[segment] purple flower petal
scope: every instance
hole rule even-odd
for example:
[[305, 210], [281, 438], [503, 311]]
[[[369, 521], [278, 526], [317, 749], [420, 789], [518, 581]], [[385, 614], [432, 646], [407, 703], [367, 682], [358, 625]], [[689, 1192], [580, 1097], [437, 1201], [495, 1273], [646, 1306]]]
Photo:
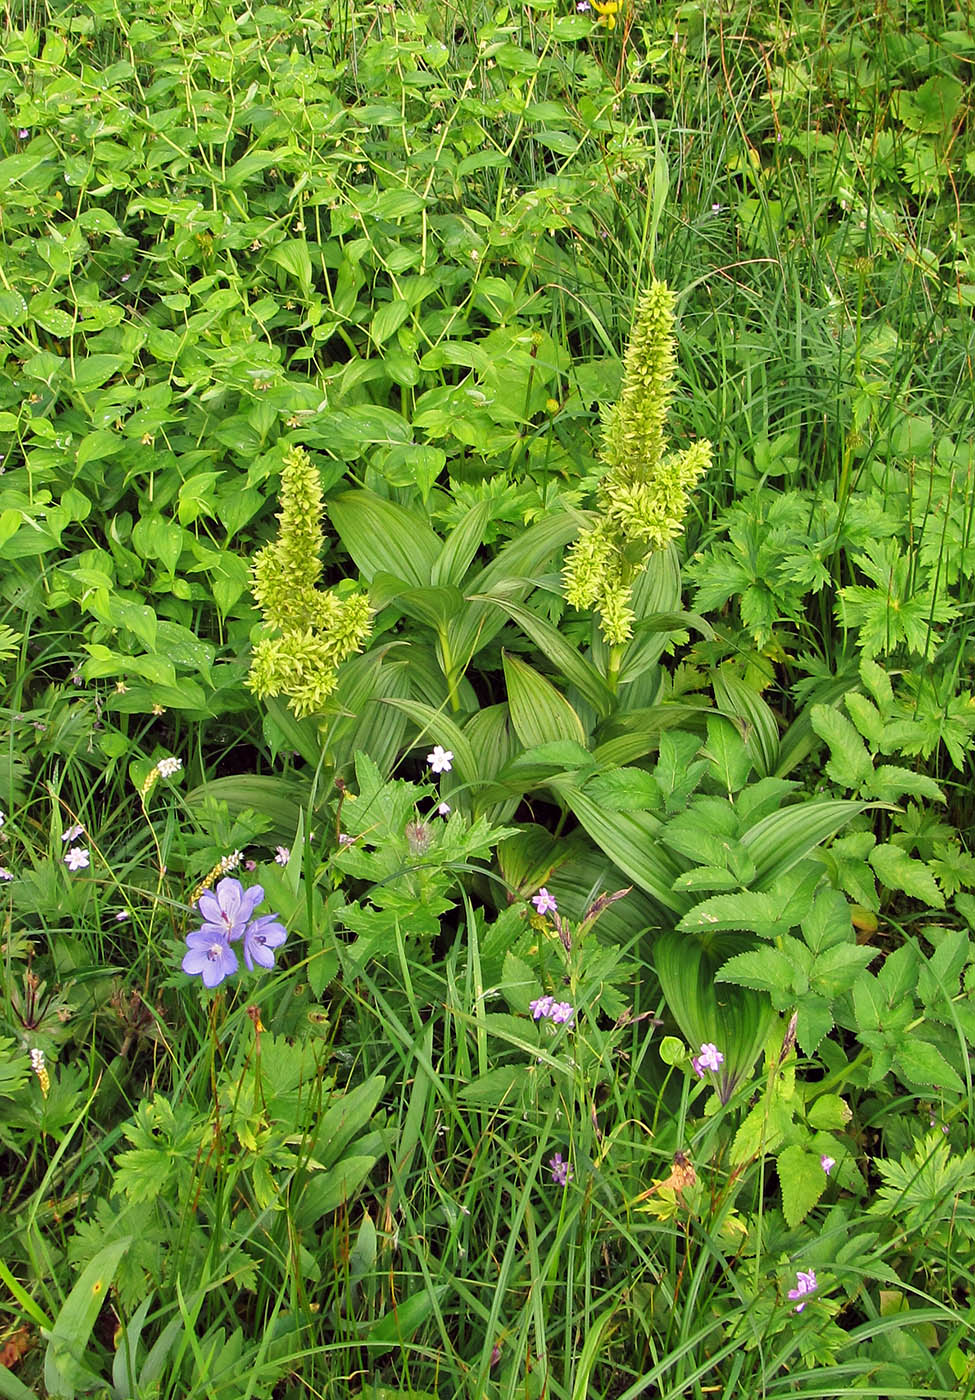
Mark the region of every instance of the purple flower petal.
[[182, 970], [189, 975], [201, 975], [205, 986], [212, 989], [237, 970], [238, 962], [236, 955], [224, 938], [216, 938], [198, 929], [186, 936], [187, 950], [182, 961]]
[[263, 886], [255, 885], [245, 891], [240, 881], [233, 877], [225, 877], [219, 881], [213, 892], [207, 891], [200, 896], [198, 907], [206, 928], [218, 928], [229, 941], [241, 938], [254, 910], [264, 898]]
[[255, 964], [268, 969], [274, 967], [274, 955], [272, 950], [286, 941], [287, 931], [274, 914], [268, 914], [251, 921], [244, 930], [244, 960], [248, 970], [253, 970]]

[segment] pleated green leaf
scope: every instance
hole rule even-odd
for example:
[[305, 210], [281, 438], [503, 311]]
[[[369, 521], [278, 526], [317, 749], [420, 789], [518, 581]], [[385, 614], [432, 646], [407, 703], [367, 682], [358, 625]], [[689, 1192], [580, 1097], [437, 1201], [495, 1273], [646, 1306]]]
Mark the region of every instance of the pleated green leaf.
[[602, 719], [606, 717], [616, 708], [615, 698], [606, 681], [594, 666], [566, 641], [558, 629], [523, 605], [503, 596], [481, 594], [472, 596], [472, 600], [493, 603], [505, 611], [518, 625], [557, 669], [569, 684], [575, 687]]
[[364, 579], [368, 582], [378, 573], [385, 572], [407, 581], [418, 588], [430, 585], [433, 568], [441, 553], [441, 543], [422, 516], [366, 490], [342, 492], [328, 500], [327, 509], [333, 525]]
[[502, 653], [511, 722], [521, 742], [529, 748], [559, 740], [571, 740], [585, 746], [586, 734], [578, 715], [566, 699], [548, 680], [526, 663], [507, 653]]
[[805, 802], [784, 808], [766, 817], [742, 835], [742, 843], [748, 848], [757, 868], [756, 885], [761, 889], [771, 889], [776, 879], [806, 857], [812, 850], [837, 833], [860, 812], [881, 804], [833, 799]]
[[673, 891], [672, 885], [682, 870], [660, 845], [659, 834], [663, 825], [649, 813], [608, 811], [569, 779], [552, 777], [548, 784], [567, 804], [591, 838], [629, 878], [666, 910], [679, 916], [691, 908], [692, 900], [682, 893]]

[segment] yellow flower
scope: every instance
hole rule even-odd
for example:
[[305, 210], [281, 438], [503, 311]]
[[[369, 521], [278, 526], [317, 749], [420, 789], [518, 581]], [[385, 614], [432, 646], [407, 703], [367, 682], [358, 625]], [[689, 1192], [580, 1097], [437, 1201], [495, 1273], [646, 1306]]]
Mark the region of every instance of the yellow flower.
[[615, 29], [617, 23], [616, 16], [621, 8], [620, 0], [591, 0], [592, 7], [598, 15], [598, 23], [604, 24], [609, 30]]

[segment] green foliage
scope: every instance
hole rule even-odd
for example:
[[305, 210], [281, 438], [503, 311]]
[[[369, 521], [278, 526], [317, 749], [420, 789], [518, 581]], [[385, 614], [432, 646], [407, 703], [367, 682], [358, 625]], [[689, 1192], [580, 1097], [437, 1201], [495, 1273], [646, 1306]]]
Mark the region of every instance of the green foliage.
[[[70, 2], [13, 7], [0, 40], [0, 647], [10, 694], [0, 720], [0, 1142], [4, 1155], [0, 1280], [9, 1326], [0, 1393], [296, 1400], [301, 1393], [403, 1396], [953, 1394], [975, 1375], [961, 1295], [971, 1235], [971, 1046], [975, 1046], [971, 750], [973, 180], [968, 15], [938, 7], [864, 8], [561, 4], [244, 9]], [[178, 967], [201, 886], [234, 870], [288, 928], [273, 974], [205, 995]]]

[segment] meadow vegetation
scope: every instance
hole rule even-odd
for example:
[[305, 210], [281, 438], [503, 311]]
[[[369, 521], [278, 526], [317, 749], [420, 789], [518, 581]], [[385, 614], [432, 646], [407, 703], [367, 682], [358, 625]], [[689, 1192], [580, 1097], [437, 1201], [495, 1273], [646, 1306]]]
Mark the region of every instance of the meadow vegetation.
[[6, 0], [0, 39], [0, 788], [0, 1400], [306, 1400], [662, 1400], [975, 1395], [975, 936], [973, 610], [975, 602], [975, 144], [970, 123], [975, 36], [969, 7], [946, 0], [592, 0], [216, 3], [205, 0]]

